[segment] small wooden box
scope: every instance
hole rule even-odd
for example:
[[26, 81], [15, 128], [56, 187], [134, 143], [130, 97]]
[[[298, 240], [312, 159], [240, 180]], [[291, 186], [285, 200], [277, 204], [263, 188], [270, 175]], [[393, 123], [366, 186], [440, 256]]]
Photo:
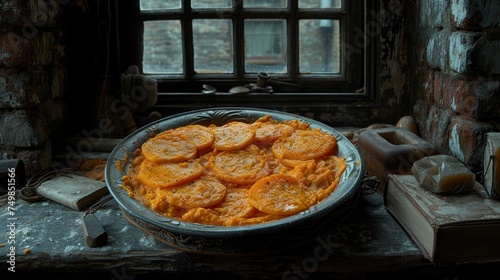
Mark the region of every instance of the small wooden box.
[[436, 154], [434, 146], [420, 137], [404, 128], [396, 127], [384, 128], [368, 130], [361, 133], [358, 138], [357, 147], [364, 162], [368, 174], [376, 176], [380, 180], [380, 185], [378, 191], [382, 193], [387, 174], [411, 174], [411, 168], [414, 162], [424, 157]]

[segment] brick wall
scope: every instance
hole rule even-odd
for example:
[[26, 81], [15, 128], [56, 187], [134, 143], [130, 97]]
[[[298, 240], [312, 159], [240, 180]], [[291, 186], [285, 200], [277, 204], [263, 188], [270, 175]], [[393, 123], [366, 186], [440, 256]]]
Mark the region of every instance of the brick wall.
[[26, 175], [31, 175], [38, 171], [50, 167], [53, 146], [57, 141], [59, 132], [67, 111], [63, 98], [65, 93], [67, 72], [64, 65], [65, 55], [64, 46], [61, 42], [61, 31], [58, 27], [58, 20], [61, 14], [61, 1], [49, 0], [3, 0], [0, 4], [0, 159], [22, 159], [26, 167]]
[[[500, 130], [500, 5], [497, 1], [463, 0], [412, 1], [398, 0], [384, 0], [380, 13], [376, 11], [377, 16], [383, 17], [381, 32], [381, 63], [380, 80], [381, 102], [387, 105], [387, 110], [378, 110], [372, 119], [404, 115], [411, 110], [418, 123], [421, 136], [435, 145], [440, 152], [453, 155], [472, 167], [480, 167], [484, 145], [484, 133]], [[96, 51], [79, 52], [74, 46], [81, 47], [95, 39], [95, 30], [84, 21], [73, 19], [69, 25], [60, 22], [71, 3], [81, 1], [57, 0], [2, 0], [0, 4], [0, 159], [15, 158], [23, 159], [29, 175], [48, 166], [57, 143], [66, 114], [80, 116], [88, 113], [94, 103], [87, 96], [99, 87], [95, 74], [88, 74], [104, 68], [95, 63]], [[72, 64], [66, 63], [68, 59], [66, 52], [74, 55]], [[73, 41], [72, 47], [65, 45], [64, 36]], [[68, 99], [73, 106], [68, 111], [64, 100]], [[68, 92], [68, 85], [73, 85], [73, 89]], [[411, 92], [413, 103], [408, 101]]]
[[473, 168], [480, 170], [484, 148], [484, 133], [492, 131], [498, 131], [500, 127], [500, 32], [500, 2], [494, 1], [466, 0], [441, 0], [437, 1], [414, 1], [411, 5], [416, 5], [408, 10], [417, 11], [412, 16], [414, 33], [413, 44], [415, 76], [413, 81], [415, 101], [413, 107], [413, 113], [419, 126], [421, 136], [435, 145], [439, 152], [452, 155]]

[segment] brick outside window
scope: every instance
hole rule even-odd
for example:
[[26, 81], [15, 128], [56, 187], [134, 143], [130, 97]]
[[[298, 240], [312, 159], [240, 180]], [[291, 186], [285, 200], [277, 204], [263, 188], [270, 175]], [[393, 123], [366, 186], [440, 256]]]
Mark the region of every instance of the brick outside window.
[[275, 81], [291, 86], [281, 88], [277, 85], [276, 92], [348, 94], [365, 87], [366, 69], [366, 46], [358, 47], [354, 41], [354, 29], [363, 30], [364, 19], [366, 7], [364, 0], [274, 0], [270, 1], [254, 0], [226, 0], [222, 1], [206, 0], [135, 0], [128, 13], [134, 20], [130, 22], [130, 17], [121, 15], [129, 22], [121, 25], [132, 33], [127, 35], [134, 47], [123, 47], [125, 52], [130, 52], [129, 64], [138, 65], [144, 74], [150, 75], [159, 81], [159, 88], [162, 93], [199, 92], [203, 84], [208, 83], [219, 89], [226, 90], [235, 85], [254, 82], [257, 74], [262, 72], [269, 73]]

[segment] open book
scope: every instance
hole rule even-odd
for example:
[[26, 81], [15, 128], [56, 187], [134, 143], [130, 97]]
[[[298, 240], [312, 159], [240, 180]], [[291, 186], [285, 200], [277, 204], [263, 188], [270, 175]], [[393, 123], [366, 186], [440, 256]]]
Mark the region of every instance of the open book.
[[489, 198], [482, 186], [478, 182], [471, 192], [460, 195], [437, 195], [420, 186], [413, 175], [404, 175], [388, 174], [384, 194], [384, 202], [387, 210], [400, 224], [420, 249], [426, 258], [434, 263], [459, 262], [491, 262], [500, 260], [500, 201]]

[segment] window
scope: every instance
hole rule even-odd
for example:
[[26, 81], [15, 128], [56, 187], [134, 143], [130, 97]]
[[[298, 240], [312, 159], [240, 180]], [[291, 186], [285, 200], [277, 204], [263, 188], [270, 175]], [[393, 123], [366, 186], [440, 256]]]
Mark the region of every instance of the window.
[[[135, 6], [121, 7], [127, 14], [120, 27], [128, 30], [127, 43], [136, 44], [131, 47], [122, 47], [126, 63], [138, 65], [144, 74], [151, 75], [159, 81], [159, 91], [166, 93], [200, 93], [204, 84], [208, 83], [225, 92], [233, 86], [255, 82], [258, 73], [264, 72], [270, 75], [275, 87], [275, 93], [316, 93], [349, 94], [365, 86], [365, 51], [350, 51], [349, 46], [355, 45], [352, 31], [356, 28], [363, 30], [365, 4], [363, 0], [135, 0]], [[130, 21], [131, 17], [137, 20]]]

